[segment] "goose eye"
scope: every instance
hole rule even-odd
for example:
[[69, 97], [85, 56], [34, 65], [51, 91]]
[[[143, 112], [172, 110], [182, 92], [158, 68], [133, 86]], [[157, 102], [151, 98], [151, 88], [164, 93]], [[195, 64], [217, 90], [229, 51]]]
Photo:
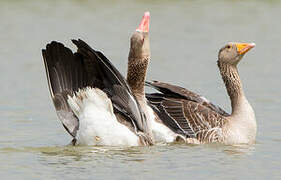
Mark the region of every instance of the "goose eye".
[[232, 47], [229, 45], [227, 45], [227, 49], [230, 49]]

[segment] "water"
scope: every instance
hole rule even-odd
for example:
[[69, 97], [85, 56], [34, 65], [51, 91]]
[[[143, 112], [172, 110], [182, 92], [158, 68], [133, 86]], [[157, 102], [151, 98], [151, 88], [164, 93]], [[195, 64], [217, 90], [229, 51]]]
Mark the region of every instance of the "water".
[[[199, 1], [108, 1], [104, 2], [90, 1], [2, 1], [0, 3], [0, 80], [1, 84], [0, 109], [0, 171], [1, 179], [176, 179], [281, 179], [280, 130], [281, 85], [280, 81], [281, 31], [281, 4], [278, 0], [264, 1]], [[67, 146], [71, 139], [57, 119], [49, 94], [40, 50], [51, 40], [58, 40], [73, 48], [70, 39], [81, 38], [97, 49], [101, 50], [124, 75], [126, 72], [129, 38], [139, 23], [143, 13], [147, 10], [151, 11], [151, 44], [152, 58], [148, 74], [148, 80], [160, 80], [181, 85], [204, 95], [213, 102], [230, 111], [230, 103], [216, 65], [218, 49], [230, 41], [256, 42], [257, 46], [247, 54], [239, 65], [239, 70], [246, 94], [256, 113], [258, 128], [257, 143], [251, 146], [200, 145], [194, 146], [176, 144], [129, 148], [115, 147], [71, 147]]]

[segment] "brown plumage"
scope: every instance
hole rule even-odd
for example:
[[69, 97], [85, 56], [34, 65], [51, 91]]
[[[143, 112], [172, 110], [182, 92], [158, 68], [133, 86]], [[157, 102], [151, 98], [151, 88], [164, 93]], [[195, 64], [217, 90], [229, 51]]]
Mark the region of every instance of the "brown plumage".
[[[249, 143], [253, 143], [256, 135], [256, 122], [254, 113], [243, 92], [242, 85], [237, 69], [237, 65], [245, 53], [255, 46], [254, 44], [240, 43], [228, 43], [227, 45], [220, 49], [218, 59], [218, 66], [227, 90], [231, 100], [232, 112], [230, 115], [217, 106], [214, 105], [205, 98], [190, 91], [180, 87], [165, 83], [157, 82], [148, 83], [148, 85], [157, 89], [161, 93], [145, 94], [151, 106], [165, 124], [177, 124], [179, 129], [185, 133], [187, 143], [202, 143], [221, 142], [226, 144]], [[173, 128], [174, 132], [177, 128]]]
[[[149, 30], [149, 13], [146, 13], [141, 24], [134, 34], [132, 35], [131, 40], [130, 52], [129, 53], [128, 62], [127, 81], [133, 93], [134, 94], [143, 110], [148, 122], [147, 124], [149, 128], [149, 132], [154, 142], [171, 142], [182, 139], [182, 135], [184, 135], [184, 132], [180, 130], [178, 125], [174, 123], [164, 124], [160, 117], [155, 113], [153, 111], [151, 107], [147, 104], [147, 100], [145, 96], [145, 82], [148, 65], [150, 61]], [[146, 25], [142, 25], [143, 22]]]
[[128, 57], [127, 81], [134, 95], [138, 101], [147, 119], [148, 131], [151, 138], [153, 139], [153, 137], [150, 120], [149, 114], [147, 110], [147, 107], [149, 107], [146, 102], [145, 95], [145, 84], [146, 74], [149, 62], [150, 62], [150, 54], [149, 31], [149, 26], [150, 16], [149, 12], [145, 12], [145, 13], [139, 26], [136, 30], [131, 37], [130, 42], [130, 49]]
[[[130, 49], [128, 59], [127, 81], [130, 87], [136, 96], [140, 96], [144, 97], [144, 86], [147, 68], [150, 60], [150, 49], [149, 38], [148, 29], [146, 30], [139, 28], [138, 28], [132, 36], [130, 40]], [[147, 25], [149, 25], [149, 13], [148, 15], [143, 17], [147, 19]]]

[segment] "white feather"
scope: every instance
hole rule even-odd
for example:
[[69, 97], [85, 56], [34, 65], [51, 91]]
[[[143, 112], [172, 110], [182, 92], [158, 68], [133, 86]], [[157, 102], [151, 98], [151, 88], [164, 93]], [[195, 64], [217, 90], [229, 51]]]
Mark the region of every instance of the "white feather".
[[168, 127], [161, 123], [156, 121], [155, 118], [156, 118], [154, 113], [151, 107], [147, 105], [148, 116], [148, 120], [150, 123], [155, 142], [158, 143], [162, 142], [167, 143], [169, 143], [175, 141], [176, 135], [173, 131], [168, 128]]
[[114, 113], [113, 112], [112, 102], [111, 101], [104, 92], [99, 89], [95, 88], [88, 88], [90, 87], [80, 90], [72, 97], [68, 96], [68, 102], [73, 111], [79, 120], [79, 129], [76, 136], [77, 144], [82, 145], [98, 145], [121, 146], [137, 146], [139, 142], [139, 139], [137, 135], [131, 131], [124, 125], [118, 122]]
[[208, 103], [210, 103], [210, 101], [206, 98], [204, 96], [200, 96], [200, 98], [204, 101]]

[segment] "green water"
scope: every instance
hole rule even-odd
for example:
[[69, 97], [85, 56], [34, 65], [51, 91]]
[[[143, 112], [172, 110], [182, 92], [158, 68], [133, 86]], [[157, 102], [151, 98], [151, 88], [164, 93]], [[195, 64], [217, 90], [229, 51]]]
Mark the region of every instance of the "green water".
[[[222, 1], [218, 0], [210, 1], [108, 1], [104, 2], [80, 0], [72, 1], [7, 1], [0, 1], [0, 80], [1, 84], [0, 107], [0, 179], [163, 179], [281, 179], [281, 160], [280, 155], [281, 147], [280, 118], [281, 100], [280, 61], [281, 51], [281, 1]], [[218, 49], [230, 41], [255, 42], [257, 46], [247, 54], [239, 65], [239, 70], [246, 94], [255, 111], [258, 125], [257, 143], [251, 146], [238, 146], [206, 145], [192, 146], [176, 144], [129, 148], [113, 147], [71, 147], [67, 146], [71, 139], [59, 122], [49, 95], [41, 53], [41, 49], [52, 40], [60, 41], [73, 48], [70, 39], [81, 38], [97, 49], [101, 50], [123, 74], [126, 74], [127, 59], [130, 36], [138, 25], [143, 14], [148, 9], [151, 14], [150, 34], [152, 57], [147, 80], [159, 80], [174, 83], [188, 88], [205, 96], [213, 102], [230, 112], [230, 103], [216, 65]]]

